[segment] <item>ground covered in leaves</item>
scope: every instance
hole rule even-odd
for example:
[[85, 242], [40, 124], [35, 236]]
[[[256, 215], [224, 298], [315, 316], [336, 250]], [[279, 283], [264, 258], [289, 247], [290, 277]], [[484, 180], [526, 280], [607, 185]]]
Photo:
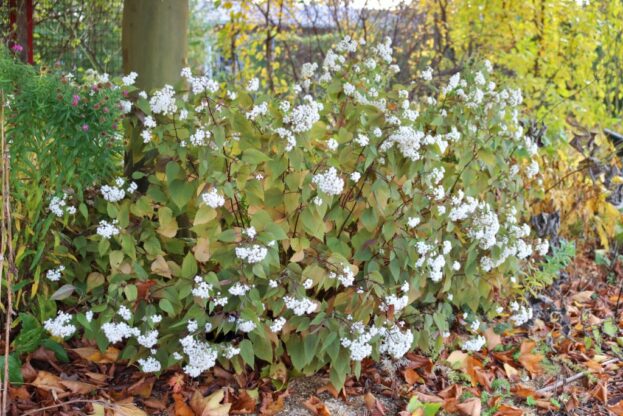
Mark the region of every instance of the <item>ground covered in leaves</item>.
[[[522, 328], [507, 328], [502, 337], [490, 329], [486, 334], [487, 348], [480, 353], [469, 355], [457, 350], [446, 351], [434, 359], [410, 352], [402, 361], [363, 362], [361, 379], [349, 379], [344, 390], [338, 393], [328, 382], [328, 375], [318, 374], [311, 377], [295, 377], [283, 368], [267, 378], [255, 372], [236, 375], [218, 367], [201, 379], [190, 380], [181, 373], [169, 372], [158, 378], [144, 374], [118, 360], [119, 351], [111, 347], [104, 355], [94, 347], [86, 345], [69, 345], [70, 363], [59, 363], [51, 351], [40, 349], [25, 358], [22, 371], [26, 384], [10, 388], [10, 414], [16, 416], [39, 415], [85, 415], [140, 416], [144, 415], [215, 416], [235, 414], [280, 415], [389, 415], [412, 416], [441, 414], [514, 416], [536, 414], [559, 415], [623, 415], [623, 309], [620, 286], [623, 279], [623, 264], [616, 263], [611, 267], [597, 265], [591, 251], [577, 256], [574, 262], [551, 288], [533, 299], [534, 319]], [[459, 328], [455, 328], [452, 338], [461, 336]]]

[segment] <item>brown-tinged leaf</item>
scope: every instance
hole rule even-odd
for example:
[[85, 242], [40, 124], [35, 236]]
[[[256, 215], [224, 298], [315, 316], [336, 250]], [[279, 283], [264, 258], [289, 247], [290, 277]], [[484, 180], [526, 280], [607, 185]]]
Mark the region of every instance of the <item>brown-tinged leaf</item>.
[[540, 397], [539, 393], [538, 393], [533, 389], [523, 384], [519, 383], [514, 385], [511, 389], [512, 393], [521, 398], [526, 399], [529, 397], [536, 398]]
[[138, 407], [132, 402], [131, 398], [126, 400], [115, 403], [113, 407], [113, 416], [149, 416], [146, 412]]
[[273, 416], [277, 413], [281, 411], [285, 406], [285, 399], [288, 397], [289, 393], [286, 389], [284, 392], [278, 394], [275, 401], [271, 392], [263, 393], [262, 403], [260, 409], [260, 415], [265, 416]]
[[332, 416], [329, 410], [319, 398], [315, 396], [311, 396], [310, 398], [303, 403], [306, 408], [311, 411], [313, 415], [318, 416]]
[[93, 381], [99, 384], [101, 384], [106, 383], [108, 376], [105, 374], [100, 373], [86, 372], [87, 373], [83, 373]]
[[603, 404], [608, 405], [608, 393], [607, 382], [600, 381], [597, 384], [590, 392], [590, 395], [599, 401]]
[[221, 404], [225, 395], [225, 389], [220, 389], [205, 398], [198, 390], [194, 392], [190, 402], [190, 406], [195, 413], [199, 416], [228, 416], [232, 405], [231, 403], [227, 403]]
[[21, 370], [24, 381], [28, 383], [33, 381], [36, 377], [37, 376], [37, 372], [30, 363], [30, 361], [26, 361], [22, 366]]
[[462, 386], [461, 386], [457, 384], [454, 384], [450, 386], [439, 392], [439, 396], [447, 400], [452, 398], [457, 399], [462, 395], [463, 390]]
[[460, 350], [455, 350], [457, 351], [454, 351], [448, 356], [446, 360], [451, 364], [453, 368], [457, 369], [461, 369], [466, 367], [466, 361], [469, 356], [468, 354]]
[[364, 402], [366, 406], [369, 411], [371, 416], [385, 416], [386, 412], [385, 409], [380, 401], [376, 399], [376, 397], [371, 393], [369, 392], [364, 395]]
[[209, 239], [205, 238], [198, 238], [197, 243], [192, 250], [194, 254], [195, 258], [198, 262], [203, 263], [209, 261], [211, 257], [210, 243]]
[[327, 384], [317, 389], [316, 392], [318, 394], [325, 392], [329, 393], [332, 396], [337, 399], [339, 396], [339, 391], [330, 383]]
[[156, 377], [143, 377], [138, 381], [128, 388], [128, 392], [133, 395], [138, 396], [145, 398], [151, 397], [152, 393], [153, 386], [156, 380]]
[[168, 381], [167, 380], [167, 384], [171, 389], [173, 393], [177, 393], [181, 392], [185, 384], [185, 379], [184, 374], [179, 373], [170, 377]]
[[187, 405], [182, 394], [177, 392], [172, 394], [174, 401], [174, 411], [175, 416], [195, 416], [195, 414], [191, 408]]
[[466, 358], [464, 372], [469, 376], [473, 386], [477, 385], [479, 381], [479, 378], [477, 373], [477, 369], [483, 368], [483, 365], [481, 361], [472, 356], [469, 356]]
[[301, 250], [296, 252], [291, 256], [290, 261], [290, 262], [295, 263], [299, 262], [303, 260], [305, 256], [305, 254], [304, 250]]
[[544, 358], [543, 354], [533, 354], [532, 352], [536, 346], [535, 342], [531, 340], [525, 340], [521, 345], [518, 360], [522, 365], [525, 369], [533, 375], [537, 375], [542, 373], [541, 363]]
[[145, 406], [153, 409], [162, 410], [166, 410], [167, 406], [164, 401], [156, 398], [147, 398], [142, 401]]
[[121, 350], [111, 346], [103, 353], [99, 349], [92, 347], [87, 347], [77, 348], [70, 350], [76, 353], [82, 358], [95, 363], [102, 364], [106, 364], [113, 363], [117, 361]]
[[457, 405], [458, 410], [464, 415], [469, 416], [480, 416], [482, 408], [481, 402], [479, 398], [470, 398], [461, 403]]
[[623, 400], [620, 400], [619, 402], [613, 405], [608, 407], [608, 410], [613, 413], [617, 416], [623, 416]]
[[44, 371], [39, 371], [36, 378], [32, 383], [34, 387], [47, 391], [62, 392], [67, 390], [61, 383], [61, 379], [57, 376], [51, 373]]
[[501, 404], [494, 416], [523, 416], [524, 414], [523, 410], [520, 409], [506, 404]]
[[97, 386], [91, 384], [78, 381], [66, 380], [60, 380], [60, 384], [67, 388], [70, 391], [75, 394], [88, 394], [97, 389]]
[[434, 395], [431, 395], [424, 393], [416, 391], [415, 395], [417, 396], [418, 400], [419, 400], [424, 403], [443, 403], [444, 399]]
[[151, 270], [153, 273], [164, 277], [171, 278], [172, 276], [170, 267], [162, 255], [158, 255], [151, 265]]
[[582, 291], [574, 294], [571, 299], [575, 302], [580, 304], [589, 302], [591, 299], [594, 293], [594, 291]]
[[425, 380], [421, 377], [415, 369], [410, 368], [406, 368], [402, 373], [407, 384], [412, 385], [413, 385], [417, 383], [424, 384]]
[[252, 397], [247, 390], [241, 390], [236, 400], [232, 404], [231, 410], [231, 414], [247, 414], [254, 413], [256, 408], [256, 399]]
[[31, 394], [25, 386], [18, 387], [16, 388], [9, 386], [9, 396], [12, 400], [29, 401], [31, 397]]
[[506, 374], [507, 378], [511, 381], [515, 380], [519, 378], [519, 371], [509, 364], [507, 363], [503, 363], [503, 367]]
[[486, 340], [488, 350], [492, 350], [499, 345], [502, 344], [502, 339], [500, 335], [496, 334], [493, 328], [494, 327], [488, 327], [484, 333], [484, 336]]

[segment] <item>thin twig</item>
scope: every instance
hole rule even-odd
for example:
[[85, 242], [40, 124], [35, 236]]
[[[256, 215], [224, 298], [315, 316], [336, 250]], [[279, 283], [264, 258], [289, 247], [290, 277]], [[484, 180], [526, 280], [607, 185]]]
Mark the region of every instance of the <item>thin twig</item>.
[[[567, 378], [565, 378], [551, 385], [545, 387], [536, 391], [536, 393], [541, 394], [556, 390], [561, 387], [567, 384], [584, 377], [590, 372], [585, 370]], [[613, 358], [613, 359], [603, 362], [602, 365], [603, 366], [615, 363], [621, 360], [617, 358]]]

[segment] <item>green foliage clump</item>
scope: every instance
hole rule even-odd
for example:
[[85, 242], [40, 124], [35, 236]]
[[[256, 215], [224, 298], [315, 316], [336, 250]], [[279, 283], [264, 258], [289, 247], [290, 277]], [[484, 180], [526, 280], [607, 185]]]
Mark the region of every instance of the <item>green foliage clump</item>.
[[[530, 198], [530, 182], [537, 177], [536, 146], [519, 125], [521, 93], [496, 86], [488, 64], [455, 74], [441, 90], [431, 84], [428, 70], [409, 87], [393, 83], [392, 49], [388, 41], [368, 48], [347, 37], [328, 52], [322, 65], [305, 64], [301, 83], [282, 96], [261, 93], [255, 81], [243, 86], [226, 85], [183, 71], [189, 87], [178, 94], [168, 86], [148, 97], [139, 95], [135, 105], [143, 114], [133, 121], [146, 147], [142, 170], [101, 188], [103, 197], [94, 201], [94, 217], [106, 219], [71, 241], [75, 261], [66, 263], [59, 284], [71, 285], [77, 296], [66, 297], [65, 302], [84, 311], [71, 318], [64, 314], [46, 322], [45, 328], [61, 337], [81, 329], [102, 348], [126, 340], [122, 357], [135, 360], [148, 372], [179, 365], [193, 377], [219, 363], [236, 371], [259, 361], [276, 364], [286, 356], [297, 371], [309, 373], [329, 364], [333, 385], [342, 386], [347, 374], [360, 372], [361, 359], [387, 354], [398, 359], [414, 346], [427, 350], [440, 347], [458, 308], [470, 316], [493, 311], [519, 291], [526, 276], [535, 270], [532, 260], [547, 252], [547, 243], [531, 240], [529, 226], [522, 224]], [[481, 330], [478, 320], [470, 318], [470, 329], [476, 336]], [[415, 88], [428, 91], [424, 96], [413, 96]], [[463, 346], [473, 350], [478, 338]]]

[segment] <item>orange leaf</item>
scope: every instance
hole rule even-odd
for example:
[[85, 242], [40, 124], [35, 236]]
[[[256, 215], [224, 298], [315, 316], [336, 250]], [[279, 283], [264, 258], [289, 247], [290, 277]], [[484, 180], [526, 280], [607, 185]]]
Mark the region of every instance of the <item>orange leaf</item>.
[[175, 406], [174, 410], [175, 412], [175, 416], [195, 416], [195, 414], [191, 408], [187, 405], [181, 393], [173, 393], [174, 403], [175, 401]]
[[509, 405], [503, 404], [498, 408], [498, 410], [494, 416], [523, 416], [524, 414], [523, 410], [520, 409]]
[[179, 373], [172, 376], [171, 376], [167, 382], [167, 384], [175, 394], [181, 392], [183, 388], [185, 383], [185, 379], [183, 374]]
[[61, 379], [57, 376], [51, 373], [44, 371], [39, 371], [36, 378], [32, 383], [36, 387], [43, 390], [53, 392], [62, 392], [66, 390], [64, 386], [61, 383]]
[[544, 357], [542, 354], [536, 354], [526, 353], [524, 354], [520, 354], [518, 360], [522, 365], [525, 369], [533, 375], [537, 375], [542, 373], [542, 368], [540, 364]]
[[319, 398], [315, 396], [311, 396], [310, 398], [303, 403], [306, 408], [311, 411], [314, 415], [319, 416], [331, 416], [330, 412], [324, 404]]
[[263, 393], [262, 404], [260, 408], [260, 415], [265, 416], [273, 416], [277, 413], [281, 411], [285, 406], [285, 399], [289, 394], [287, 390], [277, 396], [277, 400], [275, 401], [271, 393]]
[[608, 409], [610, 411], [616, 415], [617, 416], [623, 416], [623, 400], [620, 400], [620, 401], [612, 406], [609, 406]]
[[484, 336], [486, 340], [488, 350], [492, 350], [497, 346], [501, 344], [502, 344], [502, 339], [500, 335], [496, 334], [493, 328], [489, 327], [484, 333]]
[[250, 396], [246, 390], [241, 390], [238, 396], [237, 400], [234, 401], [232, 405], [231, 412], [233, 414], [247, 414], [255, 412], [256, 404], [256, 400]]
[[97, 386], [90, 384], [78, 381], [66, 380], [61, 380], [60, 383], [61, 384], [68, 389], [73, 393], [78, 394], [88, 394], [97, 389]]
[[412, 385], [418, 383], [424, 384], [425, 380], [417, 373], [417, 371], [411, 368], [407, 368], [403, 371], [403, 375], [407, 384]]

